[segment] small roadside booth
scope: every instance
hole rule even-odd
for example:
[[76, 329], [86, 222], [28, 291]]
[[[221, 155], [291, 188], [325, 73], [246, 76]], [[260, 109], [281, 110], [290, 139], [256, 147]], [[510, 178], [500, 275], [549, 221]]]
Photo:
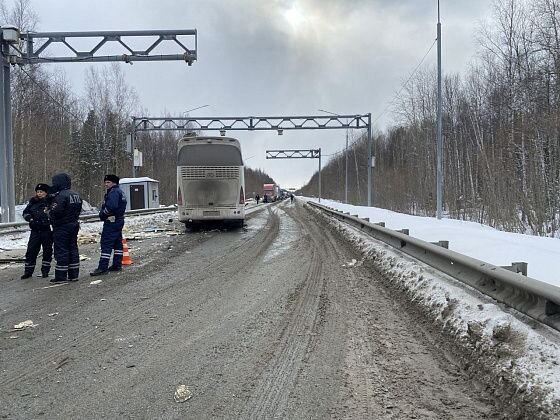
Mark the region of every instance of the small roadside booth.
[[126, 210], [131, 210], [149, 208], [159, 208], [159, 181], [146, 177], [139, 177], [137, 178], [121, 178], [119, 184], [127, 199], [127, 206]]

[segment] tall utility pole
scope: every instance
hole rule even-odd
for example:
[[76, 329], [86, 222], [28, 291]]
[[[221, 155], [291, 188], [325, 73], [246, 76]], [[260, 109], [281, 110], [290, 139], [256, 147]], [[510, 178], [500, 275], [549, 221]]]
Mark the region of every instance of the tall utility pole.
[[[346, 135], [345, 156], [345, 192], [344, 203], [347, 204], [348, 202], [348, 143], [349, 137], [348, 128], [346, 128]], [[340, 114], [338, 114], [322, 109], [318, 109], [319, 111], [338, 116], [340, 116]], [[346, 124], [348, 124], [348, 121], [346, 121]]]
[[[197, 33], [196, 29], [182, 30], [127, 31], [76, 32], [49, 32], [45, 33], [27, 32], [20, 32], [19, 28], [3, 25], [0, 29], [0, 222], [15, 222], [15, 198], [13, 145], [11, 124], [10, 77], [10, 66], [30, 64], [76, 62], [86, 63], [91, 62], [106, 62], [121, 61], [127, 63], [138, 61], [162, 61], [179, 60], [184, 61], [190, 66], [197, 58]], [[172, 43], [180, 50], [179, 54], [154, 54], [154, 49], [163, 42]], [[93, 48], [84, 51], [72, 43], [75, 39], [85, 39], [100, 38]], [[106, 45], [111, 45], [122, 51], [118, 55], [100, 55], [99, 50]], [[145, 49], [140, 50], [128, 43], [135, 38], [148, 44]], [[66, 49], [66, 55], [58, 56], [48, 49], [53, 45]], [[192, 48], [186, 47], [179, 36], [191, 37]], [[40, 45], [35, 50], [35, 40], [40, 40]]]
[[376, 164], [375, 159], [375, 153], [372, 136], [372, 128], [371, 113], [367, 113], [368, 121], [367, 125], [368, 135], [368, 197], [368, 207], [373, 206], [375, 198], [373, 170]]
[[12, 129], [11, 110], [10, 79], [11, 80], [9, 54], [10, 46], [16, 44], [19, 40], [19, 33], [15, 28], [9, 27], [1, 27], [0, 32], [0, 129], [0, 221], [5, 222], [10, 221], [15, 222], [15, 196]]
[[348, 129], [346, 129], [346, 134], [345, 155], [345, 198], [344, 200], [345, 204], [348, 204], [348, 146], [349, 136]]
[[437, 65], [438, 69], [437, 94], [437, 175], [436, 173], [437, 181], [437, 192], [436, 197], [437, 203], [437, 219], [441, 219], [442, 215], [443, 189], [443, 150], [442, 127], [442, 81], [441, 58], [441, 34], [440, 11], [440, 4], [438, 0], [438, 12], [437, 35]]

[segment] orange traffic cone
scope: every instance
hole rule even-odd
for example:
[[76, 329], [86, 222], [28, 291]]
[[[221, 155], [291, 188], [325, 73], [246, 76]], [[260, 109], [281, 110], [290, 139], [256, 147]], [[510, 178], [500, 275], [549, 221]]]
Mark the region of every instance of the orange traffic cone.
[[123, 256], [122, 265], [132, 265], [133, 263], [132, 259], [131, 258], [130, 253], [128, 248], [126, 239], [123, 239], [122, 244], [123, 242]]

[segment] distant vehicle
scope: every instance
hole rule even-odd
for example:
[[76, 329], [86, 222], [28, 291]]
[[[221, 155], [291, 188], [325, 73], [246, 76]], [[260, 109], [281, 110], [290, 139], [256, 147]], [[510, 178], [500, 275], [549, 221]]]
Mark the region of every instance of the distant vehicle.
[[279, 188], [276, 184], [272, 183], [266, 183], [268, 184], [263, 184], [263, 202], [275, 202], [278, 198], [278, 192]]
[[177, 200], [179, 221], [184, 223], [188, 227], [210, 221], [219, 221], [242, 227], [245, 219], [244, 168], [240, 144], [237, 139], [226, 137], [216, 137], [187, 135], [178, 141], [177, 170]]

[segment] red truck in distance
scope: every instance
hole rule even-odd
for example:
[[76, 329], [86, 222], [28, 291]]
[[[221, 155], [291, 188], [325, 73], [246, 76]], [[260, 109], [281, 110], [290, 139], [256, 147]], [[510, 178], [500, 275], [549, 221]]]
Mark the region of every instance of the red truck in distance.
[[276, 184], [272, 183], [268, 183], [270, 184], [263, 184], [263, 195], [262, 195], [264, 203], [269, 202], [273, 202], [277, 201], [279, 188]]

